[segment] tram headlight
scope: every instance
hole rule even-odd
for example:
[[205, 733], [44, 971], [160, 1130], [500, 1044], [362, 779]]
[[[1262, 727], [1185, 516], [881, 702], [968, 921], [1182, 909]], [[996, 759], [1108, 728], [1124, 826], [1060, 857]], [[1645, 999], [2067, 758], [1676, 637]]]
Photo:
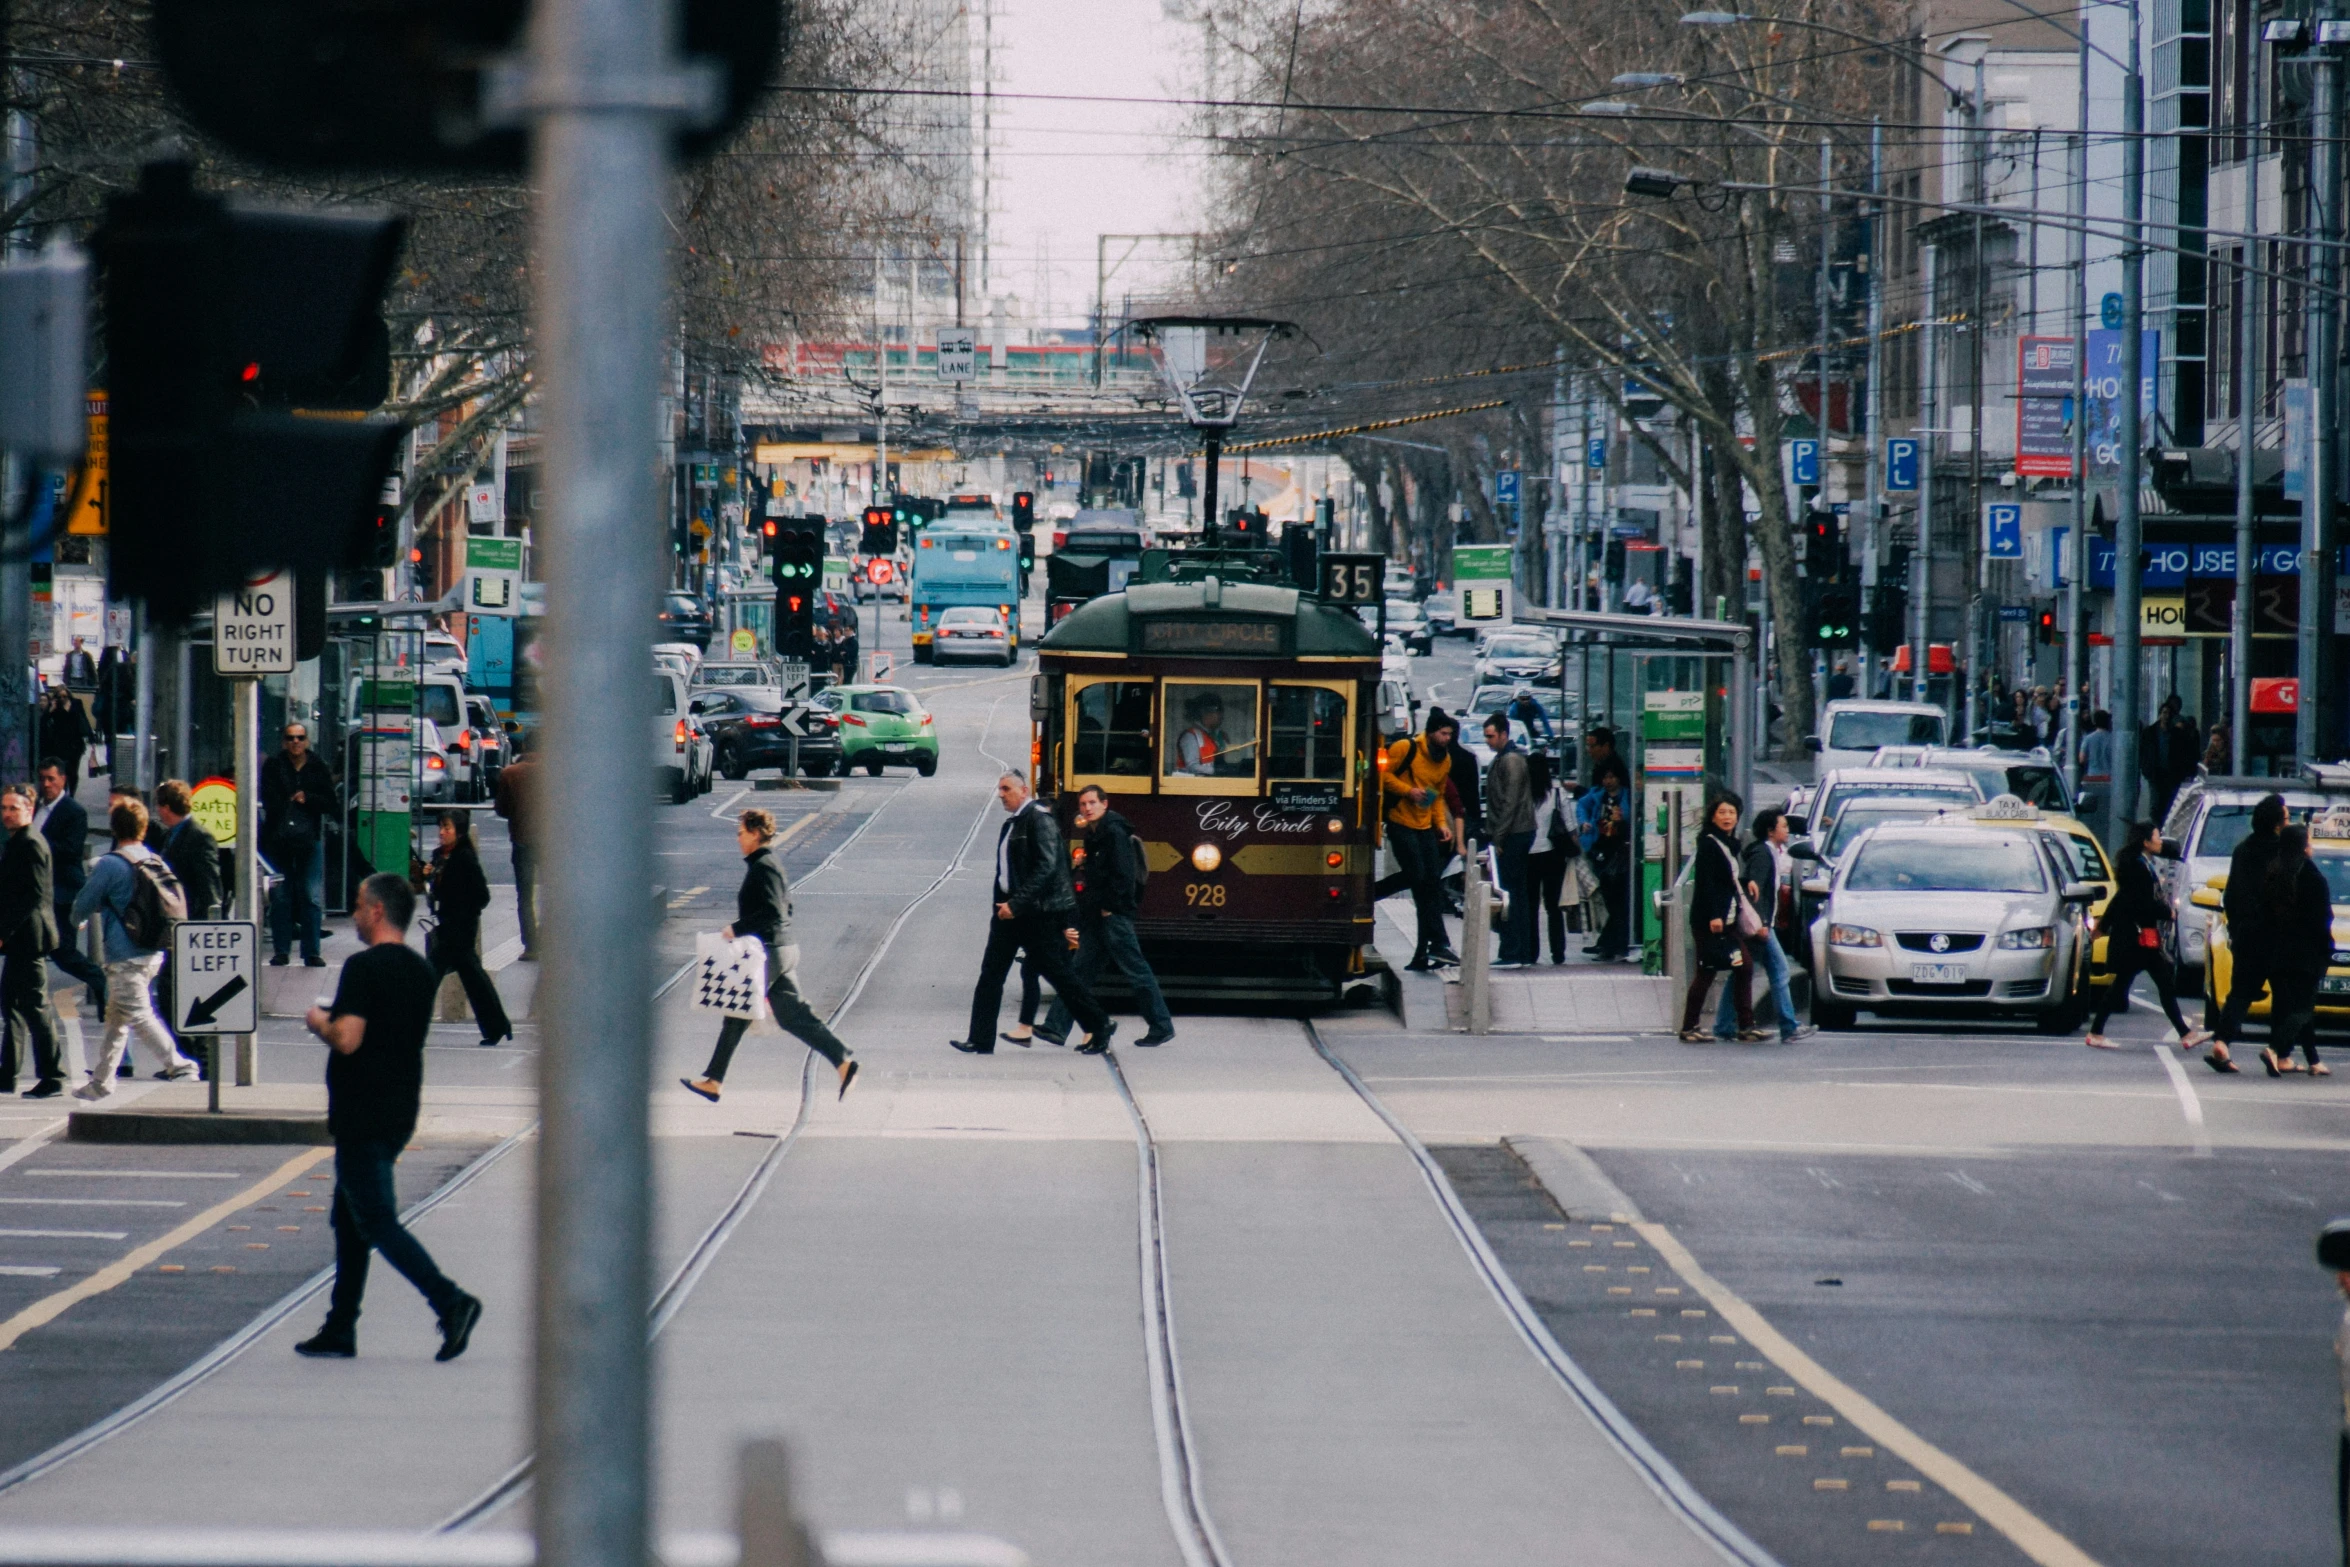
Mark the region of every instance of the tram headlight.
[[1196, 870], [1202, 873], [1209, 873], [1214, 871], [1221, 865], [1222, 855], [1220, 848], [1212, 843], [1201, 843], [1192, 851], [1191, 862]]
[[1342, 832], [1345, 824], [1342, 818], [1334, 816], [1327, 821], [1327, 831], [1334, 833]]

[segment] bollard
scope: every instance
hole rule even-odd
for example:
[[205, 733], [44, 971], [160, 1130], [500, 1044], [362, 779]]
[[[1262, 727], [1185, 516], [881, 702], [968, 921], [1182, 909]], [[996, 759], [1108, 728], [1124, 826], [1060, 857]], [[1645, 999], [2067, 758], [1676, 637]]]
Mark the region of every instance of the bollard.
[[738, 1454], [738, 1567], [823, 1567], [823, 1557], [793, 1507], [788, 1453], [785, 1443], [777, 1438], [754, 1438], [743, 1442]]
[[1475, 1036], [1489, 1033], [1491, 1021], [1490, 991], [1491, 911], [1490, 889], [1480, 856], [1472, 851], [1465, 855], [1462, 943], [1462, 979], [1468, 1031]]

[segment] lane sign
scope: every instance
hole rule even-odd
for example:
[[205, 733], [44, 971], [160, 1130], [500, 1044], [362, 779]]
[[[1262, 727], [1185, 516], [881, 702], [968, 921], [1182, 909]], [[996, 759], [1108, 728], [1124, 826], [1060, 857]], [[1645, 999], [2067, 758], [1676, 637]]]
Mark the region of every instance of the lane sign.
[[257, 927], [250, 922], [187, 920], [174, 927], [171, 965], [174, 1031], [181, 1034], [248, 1034], [257, 1031], [258, 971]]
[[252, 579], [236, 590], [216, 596], [213, 641], [213, 662], [216, 675], [250, 678], [268, 674], [291, 673], [295, 670], [295, 583], [292, 571], [279, 570]]
[[940, 328], [937, 334], [937, 374], [940, 380], [965, 381], [975, 379], [977, 374], [975, 328]]

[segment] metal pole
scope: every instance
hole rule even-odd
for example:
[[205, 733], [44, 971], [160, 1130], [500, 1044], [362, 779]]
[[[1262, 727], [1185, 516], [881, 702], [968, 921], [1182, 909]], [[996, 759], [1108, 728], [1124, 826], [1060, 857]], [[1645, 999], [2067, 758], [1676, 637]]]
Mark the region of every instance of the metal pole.
[[1754, 798], [1754, 640], [1750, 631], [1741, 630], [1732, 644], [1732, 675], [1729, 687], [1730, 725], [1730, 770], [1733, 788], [1741, 798], [1751, 804]]
[[[535, 309], [550, 520], [544, 531], [549, 610], [544, 714], [550, 786], [556, 797], [592, 792], [596, 781], [638, 776], [646, 704], [618, 695], [642, 690], [662, 572], [659, 514], [658, 412], [670, 305], [664, 246], [672, 127], [701, 83], [677, 71], [672, 53], [675, 6], [662, 0], [539, 0], [529, 35], [539, 287]], [[536, 1558], [547, 1567], [642, 1567], [649, 1560], [648, 1263], [653, 1174], [648, 1145], [652, 975], [642, 905], [655, 876], [647, 834], [601, 834], [546, 862], [544, 1040], [539, 1086], [534, 1401]]]
[[134, 780], [138, 787], [151, 792], [157, 783], [155, 738], [153, 733], [155, 636], [142, 601], [134, 610], [134, 644], [137, 660], [134, 685]]
[[[33, 682], [29, 674], [33, 620], [29, 551], [31, 496], [38, 479], [22, 457], [0, 453], [0, 517], [7, 525], [0, 533], [0, 781], [31, 781], [37, 761]], [[37, 130], [31, 115], [21, 109], [9, 112], [5, 122], [7, 199], [12, 205], [29, 199], [38, 162]], [[27, 255], [33, 248], [31, 227], [21, 224], [8, 235], [4, 246], [9, 255]], [[31, 102], [32, 85], [21, 68], [12, 67], [8, 74], [18, 102]]]
[[1974, 273], [1975, 296], [1967, 324], [1967, 348], [1975, 384], [1975, 407], [1967, 422], [1967, 492], [1973, 512], [1967, 519], [1967, 544], [1975, 558], [1975, 600], [1967, 606], [1966, 732], [1970, 741], [1986, 722], [1984, 698], [1990, 694], [1991, 664], [1991, 551], [1983, 508], [1983, 339], [1990, 320], [1990, 267], [1983, 255], [1983, 206], [1991, 199], [1988, 148], [1983, 127], [1983, 63], [1991, 48], [1985, 43], [1975, 57], [1975, 92], [1967, 107], [1975, 211], [1974, 236], [1968, 243], [1967, 267]]
[[2330, 243], [2339, 230], [2341, 168], [2337, 62], [2322, 46], [2309, 56], [2312, 102], [2312, 161], [2308, 223], [2312, 240], [2308, 262], [2310, 282], [2306, 297], [2311, 437], [2308, 442], [2299, 591], [2296, 738], [2297, 757], [2305, 763], [2319, 760], [2327, 746], [2321, 720], [2330, 695], [2326, 677], [2332, 639], [2333, 514], [2340, 482], [2339, 303], [2335, 296], [2340, 270], [2339, 255]]
[[1818, 424], [1819, 499], [1824, 506], [1827, 502], [1831, 382], [1829, 362], [1831, 337], [1831, 306], [1833, 149], [1830, 136], [1822, 135], [1819, 148], [1819, 205], [1820, 227], [1818, 294]]
[[2122, 345], [2119, 473], [2113, 606], [2114, 694], [2112, 840], [2136, 816], [2139, 796], [2139, 734], [2142, 715], [2141, 598], [2143, 422], [2141, 407], [2143, 321], [2144, 113], [2139, 6], [2130, 9], [2130, 44], [2124, 83], [2123, 275], [2124, 335]]
[[2065, 700], [2063, 704], [2064, 753], [2060, 761], [2076, 798], [2081, 788], [2080, 750], [2085, 736], [2084, 720], [2087, 713], [2087, 600], [2089, 458], [2086, 434], [2087, 300], [2087, 208], [2090, 57], [2087, 22], [2084, 14], [2078, 55], [2076, 165], [2069, 195], [2074, 224], [2067, 243], [2074, 259], [2071, 334], [2074, 374], [2072, 413], [2072, 521], [2067, 541], [2066, 592]]
[[2258, 174], [2261, 70], [2249, 72], [2252, 88], [2245, 139], [2244, 264], [2239, 270], [2241, 295], [2237, 312], [2236, 366], [2238, 422], [2235, 549], [2235, 596], [2230, 638], [2232, 771], [2242, 776], [2249, 771], [2250, 688], [2253, 645], [2255, 538], [2254, 462], [2259, 405], [2259, 339]]
[[1211, 428], [1201, 432], [1206, 456], [1202, 496], [1203, 504], [1203, 542], [1212, 545], [1220, 541], [1222, 526], [1219, 511], [1219, 473], [1223, 433]]
[[1911, 559], [1912, 588], [1911, 697], [1918, 702], [1929, 699], [1928, 659], [1931, 624], [1931, 537], [1935, 480], [1934, 467], [1938, 416], [1939, 334], [1936, 326], [1938, 246], [1926, 244], [1920, 246], [1923, 297], [1925, 314], [1920, 387], [1919, 498], [1917, 516], [1917, 536]]
[[[1860, 621], [1860, 680], [1855, 692], [1866, 699], [1876, 692], [1877, 661], [1884, 651], [1875, 645], [1873, 626], [1880, 566], [1883, 501], [1883, 413], [1881, 391], [1883, 315], [1883, 209], [1872, 202], [1869, 211], [1868, 235], [1867, 356], [1867, 396], [1864, 438], [1865, 454], [1865, 488], [1861, 563], [1862, 601], [1867, 608]], [[1882, 194], [1883, 128], [1881, 118], [1872, 123], [1869, 189], [1873, 197]]]
[[[237, 918], [253, 925], [258, 933], [264, 915], [258, 842], [260, 778], [259, 749], [259, 682], [249, 677], [233, 681], [233, 712], [237, 831], [234, 855]], [[257, 1041], [253, 1034], [235, 1035], [236, 1086], [253, 1086], [258, 1080]]]

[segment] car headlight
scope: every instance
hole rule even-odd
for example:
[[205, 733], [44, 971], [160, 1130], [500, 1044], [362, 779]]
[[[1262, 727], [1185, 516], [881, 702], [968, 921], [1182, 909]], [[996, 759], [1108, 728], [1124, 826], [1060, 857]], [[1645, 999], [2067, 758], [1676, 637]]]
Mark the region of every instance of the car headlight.
[[2054, 926], [2043, 926], [2004, 932], [1998, 937], [1997, 947], [2008, 950], [2052, 948], [2055, 944], [2056, 934]]
[[1882, 938], [1878, 932], [1868, 928], [1831, 922], [1829, 929], [1829, 941], [1832, 946], [1859, 948], [1877, 948], [1883, 945]]

